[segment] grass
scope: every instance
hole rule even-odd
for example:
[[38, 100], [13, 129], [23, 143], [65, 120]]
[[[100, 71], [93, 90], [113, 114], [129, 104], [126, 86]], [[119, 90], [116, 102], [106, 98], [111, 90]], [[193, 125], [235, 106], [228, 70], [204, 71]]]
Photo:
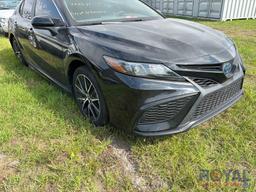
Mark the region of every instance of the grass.
[[[186, 133], [157, 139], [145, 139], [132, 136], [126, 136], [116, 130], [107, 128], [95, 129], [85, 120], [81, 116], [71, 97], [31, 70], [19, 64], [12, 51], [7, 39], [0, 37], [0, 191], [149, 191], [207, 191], [198, 177], [201, 169], [214, 170], [249, 170], [250, 186], [245, 191], [256, 191], [255, 183], [256, 173], [256, 86], [256, 20], [223, 22], [217, 22], [199, 21], [202, 23], [225, 32], [235, 40], [248, 70], [245, 85], [245, 96], [238, 104], [216, 118]], [[241, 186], [227, 186], [214, 184], [208, 187], [208, 191], [244, 191]]]

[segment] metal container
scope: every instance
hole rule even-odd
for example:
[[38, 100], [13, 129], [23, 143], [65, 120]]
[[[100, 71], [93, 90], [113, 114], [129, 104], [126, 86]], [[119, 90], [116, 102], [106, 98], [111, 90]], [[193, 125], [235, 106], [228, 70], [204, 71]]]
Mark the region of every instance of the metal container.
[[222, 16], [221, 18], [222, 20], [226, 20], [231, 19], [229, 20], [236, 19], [242, 19], [246, 18], [247, 19], [251, 18], [255, 19], [256, 17], [256, 0], [225, 0], [223, 6]]
[[200, 18], [204, 18], [224, 20], [241, 19], [247, 19], [251, 18], [256, 19], [256, 0], [142, 0], [146, 3], [166, 15], [181, 16], [186, 16]]

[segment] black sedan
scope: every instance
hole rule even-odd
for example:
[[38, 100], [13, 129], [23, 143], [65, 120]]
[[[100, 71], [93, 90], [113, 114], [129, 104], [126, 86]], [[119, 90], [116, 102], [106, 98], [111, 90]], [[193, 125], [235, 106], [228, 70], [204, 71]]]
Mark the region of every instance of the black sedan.
[[245, 68], [233, 41], [222, 33], [197, 23], [178, 19], [168, 19], [138, 0], [90, 0], [86, 1], [78, 0], [23, 0], [17, 8], [9, 23], [9, 39], [16, 55], [21, 63], [34, 69], [54, 82], [68, 92], [72, 93], [83, 115], [97, 126], [103, 126], [110, 123], [117, 127], [145, 136], [155, 136], [179, 133], [189, 129], [220, 113], [238, 101], [243, 94], [243, 81], [245, 73]]

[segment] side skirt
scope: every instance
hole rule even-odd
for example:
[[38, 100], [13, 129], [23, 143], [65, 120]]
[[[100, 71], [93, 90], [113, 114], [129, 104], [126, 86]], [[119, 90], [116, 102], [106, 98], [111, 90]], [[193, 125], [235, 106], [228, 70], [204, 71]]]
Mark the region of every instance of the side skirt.
[[50, 76], [41, 69], [38, 67], [33, 66], [35, 65], [30, 64], [28, 65], [29, 67], [30, 68], [36, 72], [40, 74], [40, 75], [48, 80], [49, 80], [59, 87], [66, 92], [71, 95], [73, 95], [70, 87], [68, 87], [58, 81]]

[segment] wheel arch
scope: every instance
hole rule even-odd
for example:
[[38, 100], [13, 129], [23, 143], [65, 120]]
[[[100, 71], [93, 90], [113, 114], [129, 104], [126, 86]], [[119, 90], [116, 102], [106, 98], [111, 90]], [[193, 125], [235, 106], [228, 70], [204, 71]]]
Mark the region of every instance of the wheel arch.
[[[96, 79], [97, 82], [99, 75], [97, 72], [97, 66], [90, 61], [86, 58], [83, 56], [79, 54], [73, 54], [69, 56], [66, 63], [67, 69], [66, 75], [67, 75], [70, 87], [72, 87], [73, 77], [76, 70], [78, 68], [82, 66], [85, 66], [88, 70], [92, 72]], [[106, 123], [109, 122], [109, 115], [108, 104], [106, 101], [106, 100], [104, 92], [103, 93], [101, 87], [99, 84], [99, 88], [102, 93], [102, 94], [106, 107], [107, 116]], [[73, 88], [71, 88], [71, 89], [73, 93]]]
[[93, 64], [88, 59], [81, 55], [76, 53], [71, 55], [70, 55], [67, 60], [66, 76], [68, 77], [68, 82], [71, 86], [72, 82], [74, 73], [76, 69], [82, 66], [86, 66], [90, 71], [95, 72], [95, 68]]
[[13, 46], [13, 40], [15, 39], [22, 50], [23, 48], [22, 44], [20, 44], [20, 43], [13, 33], [9, 33], [9, 38], [8, 36], [10, 44]]
[[12, 42], [15, 37], [14, 37], [13, 33], [10, 33], [9, 36], [9, 41], [11, 44], [12, 46]]

